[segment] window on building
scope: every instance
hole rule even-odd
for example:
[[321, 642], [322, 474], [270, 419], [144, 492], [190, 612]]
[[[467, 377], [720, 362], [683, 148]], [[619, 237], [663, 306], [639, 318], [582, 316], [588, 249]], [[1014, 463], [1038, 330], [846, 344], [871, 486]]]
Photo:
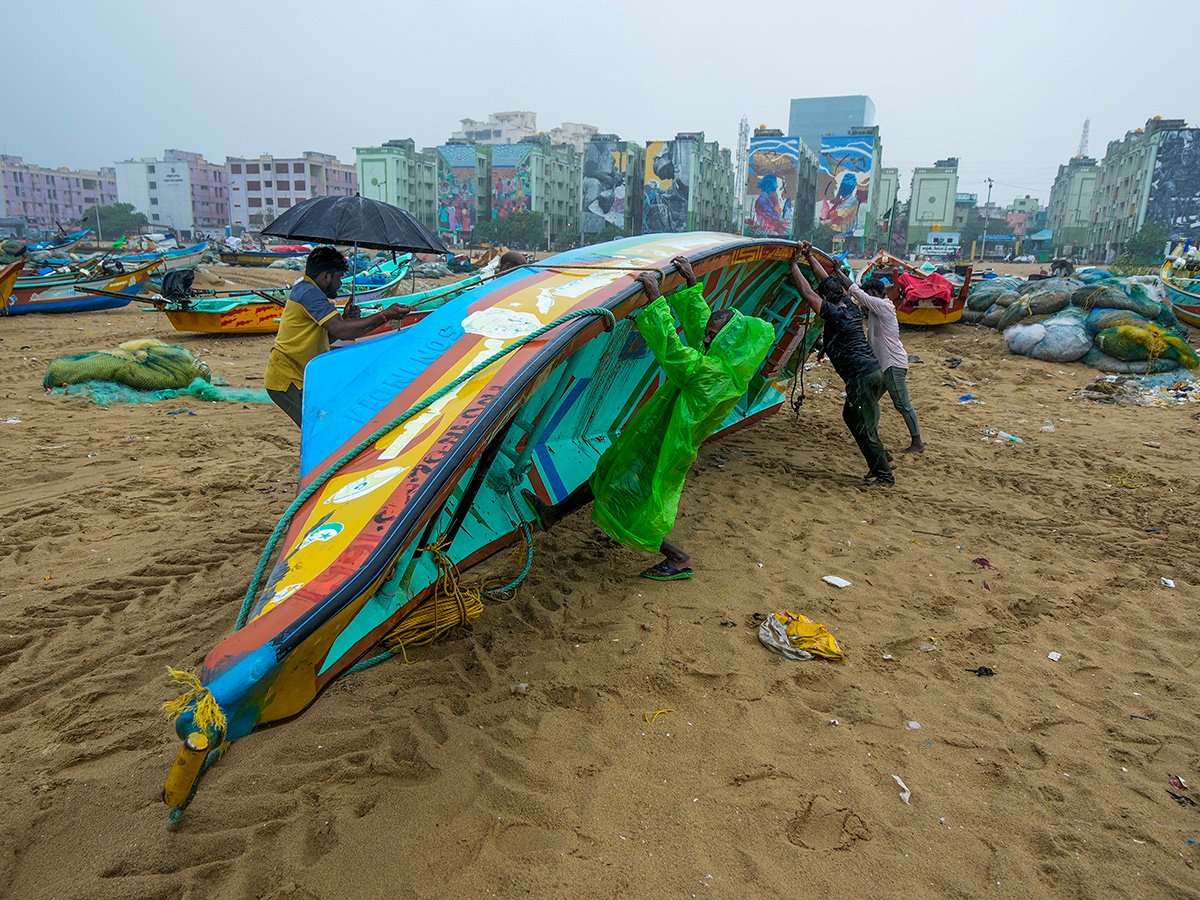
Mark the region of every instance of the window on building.
[[149, 189], [154, 190], [158, 189], [157, 188], [157, 183], [154, 181], [149, 181], [148, 184]]
[[246, 163], [246, 174], [260, 174], [260, 168], [259, 164], [253, 163]]
[[153, 205], [158, 205], [159, 201], [158, 198], [150, 198], [150, 204]]
[[293, 172], [301, 174], [305, 172], [305, 163], [294, 163], [292, 167]]
[[249, 208], [261, 208], [262, 204], [262, 199], [260, 198], [252, 197], [247, 200]]
[[262, 182], [255, 180], [257, 181], [247, 181], [246, 185], [247, 191], [261, 191], [262, 187]]
[[284, 198], [282, 197], [277, 199], [277, 206], [280, 208], [290, 208], [292, 201], [288, 198]]
[[271, 171], [272, 169], [272, 164], [270, 163], [264, 163], [263, 166], [263, 170], [266, 171]]
[[242, 166], [239, 162], [238, 164], [230, 163], [230, 170], [231, 174], [242, 174]]
[[159, 221], [160, 217], [158, 213], [153, 213], [150, 218], [154, 221]]
[[275, 186], [277, 190], [284, 191], [289, 190], [289, 181], [276, 181]]
[[304, 191], [306, 183], [304, 180], [297, 180], [293, 183], [295, 191]]
[[147, 172], [152, 174], [155, 173], [155, 166], [153, 165], [148, 165], [147, 168]]

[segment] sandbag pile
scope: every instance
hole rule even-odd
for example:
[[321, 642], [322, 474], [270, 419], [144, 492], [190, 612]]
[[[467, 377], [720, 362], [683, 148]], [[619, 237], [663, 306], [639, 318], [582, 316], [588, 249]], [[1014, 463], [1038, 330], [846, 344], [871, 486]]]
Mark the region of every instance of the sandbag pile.
[[1079, 361], [1108, 373], [1141, 374], [1200, 368], [1200, 358], [1187, 343], [1188, 329], [1178, 321], [1170, 304], [1164, 300], [1156, 277], [1120, 278], [1102, 270], [1089, 270], [1072, 279], [1052, 278], [1026, 282], [1013, 277], [989, 279], [972, 286], [963, 316], [963, 322], [984, 325], [1003, 332], [1010, 351], [1044, 361], [1061, 362]]

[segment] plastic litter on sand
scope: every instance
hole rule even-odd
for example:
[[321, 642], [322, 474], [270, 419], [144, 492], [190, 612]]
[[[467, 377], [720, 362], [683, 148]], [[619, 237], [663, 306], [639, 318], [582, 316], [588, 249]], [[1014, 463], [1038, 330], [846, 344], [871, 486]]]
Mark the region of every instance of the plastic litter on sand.
[[833, 586], [840, 588], [845, 588], [853, 585], [853, 583], [837, 576], [829, 575], [823, 577], [823, 581]]

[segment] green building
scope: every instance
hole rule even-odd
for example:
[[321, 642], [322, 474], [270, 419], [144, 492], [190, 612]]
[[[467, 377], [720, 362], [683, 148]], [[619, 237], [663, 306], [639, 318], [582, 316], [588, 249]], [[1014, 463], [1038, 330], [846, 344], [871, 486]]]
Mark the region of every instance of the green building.
[[645, 154], [643, 192], [643, 233], [701, 231], [730, 232], [741, 229], [735, 217], [735, 188], [736, 172], [729, 150], [720, 148], [716, 142], [705, 142], [703, 132], [677, 134], [674, 140], [647, 142]]
[[438, 203], [438, 162], [435, 154], [416, 150], [414, 140], [410, 139], [391, 140], [378, 147], [356, 148], [356, 161], [359, 189], [362, 196], [388, 203], [406, 210], [432, 231], [437, 227]]

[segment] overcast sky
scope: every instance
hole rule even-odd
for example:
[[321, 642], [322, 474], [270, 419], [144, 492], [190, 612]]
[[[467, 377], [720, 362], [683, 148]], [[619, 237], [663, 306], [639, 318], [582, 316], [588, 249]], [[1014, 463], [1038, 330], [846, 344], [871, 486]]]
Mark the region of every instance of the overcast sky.
[[160, 156], [165, 148], [199, 151], [212, 161], [267, 152], [284, 156], [315, 149], [353, 162], [354, 148], [412, 136], [420, 147], [443, 143], [464, 116], [483, 120], [494, 110], [533, 110], [543, 131], [572, 120], [636, 141], [670, 139], [677, 131], [700, 131], [735, 151], [739, 119], [787, 130], [790, 98], [865, 93], [874, 100], [884, 148], [883, 164], [901, 169], [901, 197], [907, 197], [912, 168], [959, 156], [959, 190], [987, 196], [986, 177], [995, 179], [993, 199], [1004, 203], [1029, 193], [1046, 201], [1057, 167], [1076, 153], [1084, 120], [1091, 118], [1090, 155], [1101, 158], [1107, 144], [1156, 114], [1200, 125], [1193, 54], [1172, 50], [1163, 28], [1192, 32], [1189, 16], [1148, 1], [960, 0], [921, 5], [870, 0], [844, 4], [698, 1], [657, 5], [646, 0], [413, 3], [376, 0], [104, 4], [74, 1], [11, 4], [4, 12], [6, 102], [0, 125], [2, 150], [39, 165], [95, 168], [128, 158]]

